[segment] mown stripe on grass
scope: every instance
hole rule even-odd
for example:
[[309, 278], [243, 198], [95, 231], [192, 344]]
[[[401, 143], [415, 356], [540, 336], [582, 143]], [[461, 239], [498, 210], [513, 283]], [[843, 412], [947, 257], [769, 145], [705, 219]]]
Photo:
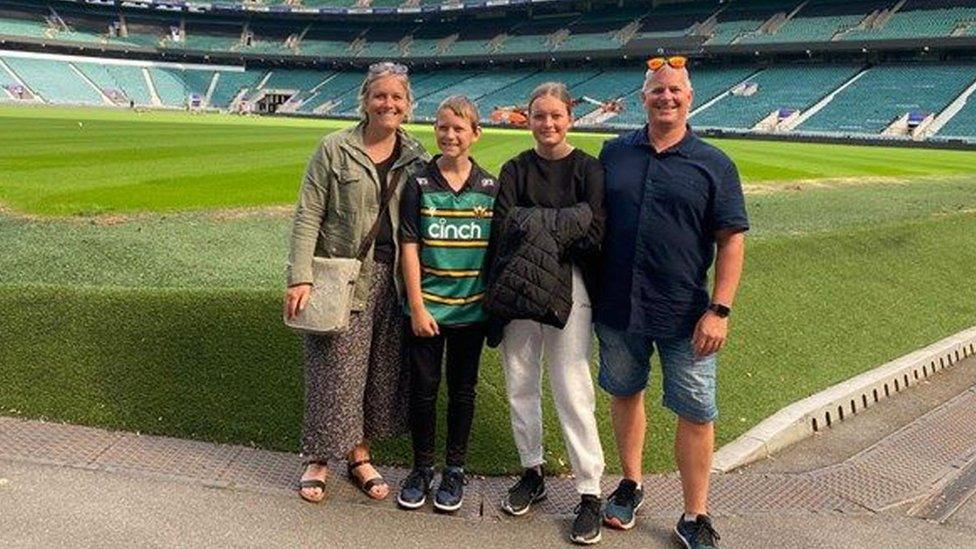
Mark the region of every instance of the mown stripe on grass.
[[[348, 121], [277, 119], [161, 112], [141, 113], [108, 109], [57, 109], [0, 107], [0, 121], [5, 131], [0, 137], [0, 201], [16, 211], [47, 215], [181, 210], [210, 207], [231, 207], [286, 204], [292, 202], [307, 160], [321, 136], [354, 122]], [[737, 162], [743, 181], [776, 184], [784, 181], [865, 176], [912, 177], [976, 173], [976, 155], [963, 151], [731, 140], [713, 140]], [[506, 160], [533, 145], [527, 131], [488, 129], [472, 152], [480, 164], [494, 174]], [[573, 134], [570, 141], [595, 156], [609, 135]], [[414, 125], [409, 128], [431, 152], [436, 150], [431, 125]], [[156, 185], [163, 185], [171, 192], [152, 193]], [[201, 183], [209, 181], [215, 187], [210, 193]]]

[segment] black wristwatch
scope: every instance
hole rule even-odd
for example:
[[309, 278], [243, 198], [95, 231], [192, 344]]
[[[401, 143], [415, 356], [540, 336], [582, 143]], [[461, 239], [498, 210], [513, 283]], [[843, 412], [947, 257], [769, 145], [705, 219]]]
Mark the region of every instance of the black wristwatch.
[[731, 312], [731, 308], [721, 304], [712, 302], [707, 308], [721, 318], [728, 318]]

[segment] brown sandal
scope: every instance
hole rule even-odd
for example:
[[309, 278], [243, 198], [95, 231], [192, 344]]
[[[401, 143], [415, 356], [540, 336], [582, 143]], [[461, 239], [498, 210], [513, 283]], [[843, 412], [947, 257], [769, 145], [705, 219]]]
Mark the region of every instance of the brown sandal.
[[372, 499], [377, 500], [381, 500], [388, 496], [376, 497], [371, 491], [374, 487], [381, 486], [389, 486], [380, 474], [367, 480], [361, 480], [353, 474], [356, 469], [364, 465], [371, 464], [371, 459], [367, 458], [362, 460], [357, 461], [347, 464], [347, 473], [350, 480], [363, 492]]
[[[320, 503], [325, 497], [326, 484], [324, 481], [316, 479], [308, 479], [299, 481], [299, 487], [298, 491], [301, 498], [311, 503]], [[303, 490], [306, 488], [319, 488], [321, 491], [321, 495], [317, 498], [308, 496]]]

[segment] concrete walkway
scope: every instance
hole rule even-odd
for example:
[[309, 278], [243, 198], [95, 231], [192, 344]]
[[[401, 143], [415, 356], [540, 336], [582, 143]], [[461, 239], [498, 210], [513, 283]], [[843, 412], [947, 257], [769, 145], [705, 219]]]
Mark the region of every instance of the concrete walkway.
[[[566, 545], [570, 514], [576, 501], [568, 478], [549, 481], [552, 498], [525, 518], [516, 520], [501, 516], [496, 507], [511, 478], [474, 479], [468, 487], [465, 509], [455, 517], [395, 510], [392, 501], [371, 502], [339, 477], [330, 479], [330, 497], [322, 506], [303, 503], [292, 490], [301, 468], [297, 455], [0, 417], [0, 538], [3, 546], [207, 546], [432, 547], [477, 546], [512, 547]], [[976, 536], [976, 505], [970, 497], [976, 485], [976, 360], [969, 359], [916, 387], [775, 456], [739, 471], [713, 477], [712, 508], [724, 547], [913, 547], [924, 545], [971, 546]], [[673, 475], [650, 475], [644, 480], [648, 499], [635, 532], [605, 531], [603, 546], [669, 547], [669, 533], [681, 507], [678, 479]], [[382, 470], [394, 487], [405, 474], [404, 470]], [[609, 494], [618, 479], [608, 477], [603, 488]]]

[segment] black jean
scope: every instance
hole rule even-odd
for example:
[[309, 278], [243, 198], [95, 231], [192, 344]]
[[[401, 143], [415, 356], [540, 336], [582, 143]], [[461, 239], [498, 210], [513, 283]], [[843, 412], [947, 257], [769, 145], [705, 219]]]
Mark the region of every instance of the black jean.
[[448, 393], [446, 454], [445, 463], [449, 466], [463, 467], [465, 460], [474, 412], [478, 371], [481, 352], [485, 337], [485, 328], [482, 323], [456, 327], [440, 326], [440, 335], [432, 337], [417, 337], [412, 332], [409, 321], [406, 321], [406, 360], [411, 370], [410, 420], [414, 454], [414, 465], [418, 467], [432, 467], [435, 461], [436, 405], [446, 346], [446, 373]]

